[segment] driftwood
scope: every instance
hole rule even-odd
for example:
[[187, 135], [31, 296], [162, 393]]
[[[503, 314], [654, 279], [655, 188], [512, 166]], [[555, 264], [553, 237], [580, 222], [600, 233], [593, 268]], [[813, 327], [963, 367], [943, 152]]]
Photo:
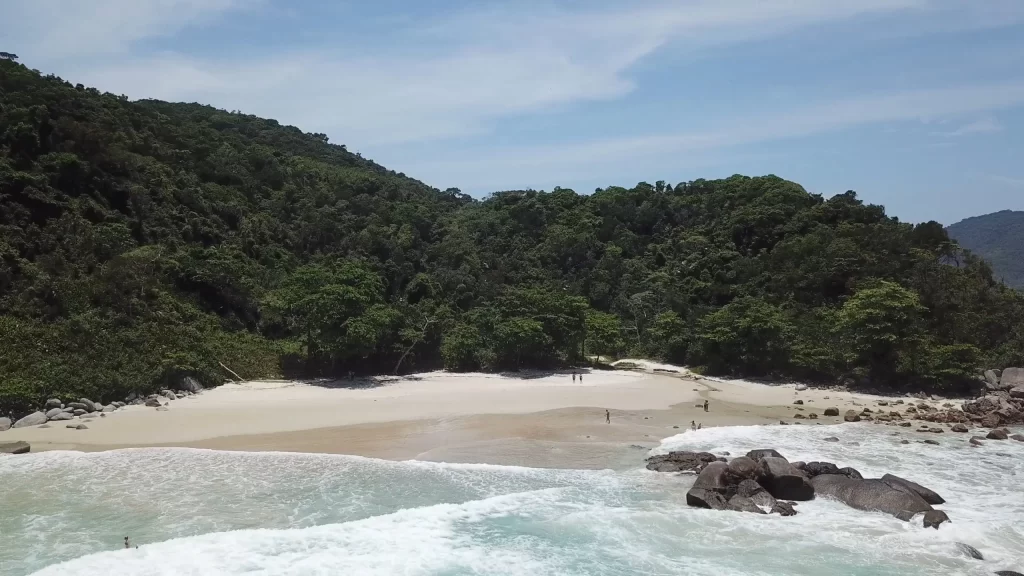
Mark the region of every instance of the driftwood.
[[239, 382], [243, 381], [243, 379], [236, 373], [224, 364], [218, 360], [218, 364], [225, 370], [235, 377]]

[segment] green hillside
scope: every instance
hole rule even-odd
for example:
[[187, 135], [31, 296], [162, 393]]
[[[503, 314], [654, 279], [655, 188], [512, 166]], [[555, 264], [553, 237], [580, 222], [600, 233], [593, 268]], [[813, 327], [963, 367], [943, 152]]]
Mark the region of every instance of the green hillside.
[[991, 214], [966, 219], [947, 228], [949, 235], [961, 245], [987, 260], [991, 263], [995, 276], [1011, 286], [1024, 289], [1024, 212], [1007, 210]]
[[186, 374], [213, 385], [224, 378], [226, 365], [244, 377], [402, 372], [427, 369], [492, 370], [560, 366], [579, 361], [582, 353], [637, 354], [703, 367], [712, 373], [853, 382], [878, 387], [957, 387], [970, 380], [982, 364], [1024, 363], [1024, 308], [1020, 294], [993, 280], [987, 265], [950, 243], [940, 224], [905, 225], [849, 193], [826, 199], [775, 176], [608, 188], [586, 196], [568, 190], [499, 192], [479, 202], [452, 190], [439, 191], [290, 126], [200, 105], [128, 100], [0, 61], [0, 413], [24, 411], [53, 395], [107, 401], [173, 384]]

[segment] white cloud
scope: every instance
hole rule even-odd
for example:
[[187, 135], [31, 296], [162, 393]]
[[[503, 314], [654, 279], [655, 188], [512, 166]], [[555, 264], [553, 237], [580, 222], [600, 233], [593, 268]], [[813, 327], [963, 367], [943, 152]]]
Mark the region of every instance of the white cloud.
[[994, 133], [1002, 131], [1005, 128], [992, 117], [986, 117], [966, 124], [955, 130], [943, 133], [946, 136], [955, 137], [976, 134]]
[[[313, 131], [324, 132], [355, 147], [463, 136], [485, 131], [498, 119], [580, 102], [616, 99], [635, 90], [629, 72], [640, 60], [671, 43], [692, 49], [783, 34], [800, 27], [872, 13], [886, 13], [925, 6], [927, 0], [689, 0], [627, 4], [612, 8], [568, 9], [548, 7], [478, 9], [388, 33], [398, 47], [380, 50], [372, 56], [359, 56], [360, 46], [319, 46], [298, 50], [274, 45], [274, 55], [254, 54], [243, 59], [197, 58], [173, 53], [88, 60], [57, 70], [71, 79], [135, 98], [198, 101], [269, 117]], [[111, 22], [68, 0], [45, 0], [74, 8], [95, 30], [70, 17], [58, 18], [57, 27], [69, 38], [56, 43], [58, 47], [91, 45], [90, 53], [119, 50], [142, 38], [165, 35], [239, 6], [243, 0], [103, 0], [96, 12], [112, 18]]]
[[446, 175], [459, 175], [455, 180], [467, 188], [480, 189], [549, 187], [554, 183], [571, 181], [585, 175], [588, 179], [603, 178], [604, 171], [621, 172], [623, 166], [654, 166], [691, 161], [692, 154], [702, 156], [701, 162], [707, 164], [710, 152], [740, 145], [763, 143], [814, 135], [862, 125], [929, 119], [940, 120], [1010, 108], [1024, 104], [1024, 83], [1012, 83], [898, 92], [851, 98], [786, 113], [742, 118], [720, 129], [706, 132], [652, 134], [540, 146], [498, 148], [479, 153], [460, 151], [457, 156], [460, 160], [446, 162], [440, 159], [410, 160], [403, 164], [403, 169], [428, 181], [446, 184], [452, 180]]
[[81, 59], [113, 54], [126, 51], [136, 42], [152, 38], [172, 36], [186, 27], [204, 23], [230, 10], [254, 4], [253, 0], [8, 0], [3, 3], [0, 24], [0, 38], [4, 39], [5, 49], [17, 52], [26, 62], [49, 62], [65, 59]]

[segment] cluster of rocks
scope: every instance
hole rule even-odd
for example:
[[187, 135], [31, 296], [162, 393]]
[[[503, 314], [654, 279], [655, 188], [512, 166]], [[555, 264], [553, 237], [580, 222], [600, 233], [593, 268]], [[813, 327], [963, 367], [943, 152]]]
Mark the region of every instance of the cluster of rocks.
[[85, 398], [65, 403], [59, 398], [50, 398], [41, 409], [17, 419], [6, 417], [0, 417], [0, 432], [8, 430], [32, 426], [50, 427], [55, 422], [67, 422], [66, 427], [85, 431], [89, 427], [82, 421], [99, 417], [102, 418], [129, 405], [142, 405], [166, 411], [169, 401], [188, 397], [203, 392], [203, 386], [192, 377], [184, 377], [180, 383], [180, 389], [176, 391], [166, 389], [157, 394], [141, 397], [133, 393], [123, 401], [115, 401], [105, 405]]
[[889, 474], [877, 479], [865, 479], [857, 470], [827, 462], [790, 462], [773, 448], [753, 451], [729, 461], [709, 453], [681, 451], [649, 458], [647, 468], [655, 471], [697, 474], [696, 480], [685, 496], [689, 505], [709, 509], [738, 511], [762, 514], [775, 513], [785, 516], [795, 515], [797, 502], [811, 500], [818, 496], [834, 499], [854, 508], [867, 511], [882, 511], [907, 522], [919, 514], [923, 515], [923, 526], [937, 528], [949, 519], [946, 513], [932, 506], [944, 503], [943, 498], [933, 491], [911, 481]]
[[966, 420], [987, 428], [994, 428], [1024, 424], [1024, 368], [1008, 368], [1002, 371], [990, 370], [985, 371], [983, 393], [977, 399], [963, 403], [962, 410]]

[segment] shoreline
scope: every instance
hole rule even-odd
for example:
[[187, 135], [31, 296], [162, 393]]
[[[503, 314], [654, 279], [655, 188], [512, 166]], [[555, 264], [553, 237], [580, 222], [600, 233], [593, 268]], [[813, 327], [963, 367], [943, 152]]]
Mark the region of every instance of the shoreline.
[[[669, 373], [664, 365], [642, 362], [639, 371], [583, 371], [583, 381], [573, 381], [570, 373], [524, 373], [519, 375], [427, 373], [344, 387], [287, 381], [260, 381], [229, 384], [169, 403], [167, 411], [134, 405], [88, 421], [89, 430], [66, 429], [62, 424], [48, 428], [30, 427], [0, 432], [0, 442], [29, 441], [33, 451], [70, 450], [89, 452], [145, 447], [183, 447], [241, 451], [273, 451], [342, 454], [397, 460], [418, 460], [557, 468], [618, 468], [632, 466], [663, 439], [690, 429], [692, 421], [705, 426], [766, 425], [820, 425], [841, 423], [846, 410], [867, 407], [892, 398], [811, 388], [798, 391], [794, 384], [769, 385], [737, 380], [706, 379], [685, 372]], [[826, 407], [838, 408], [840, 416], [827, 417], [822, 414]], [[816, 413], [816, 420], [793, 418]], [[605, 408], [611, 412], [611, 423], [605, 423]], [[705, 399], [710, 403], [709, 413], [702, 410]], [[944, 400], [927, 400], [938, 408]]]

